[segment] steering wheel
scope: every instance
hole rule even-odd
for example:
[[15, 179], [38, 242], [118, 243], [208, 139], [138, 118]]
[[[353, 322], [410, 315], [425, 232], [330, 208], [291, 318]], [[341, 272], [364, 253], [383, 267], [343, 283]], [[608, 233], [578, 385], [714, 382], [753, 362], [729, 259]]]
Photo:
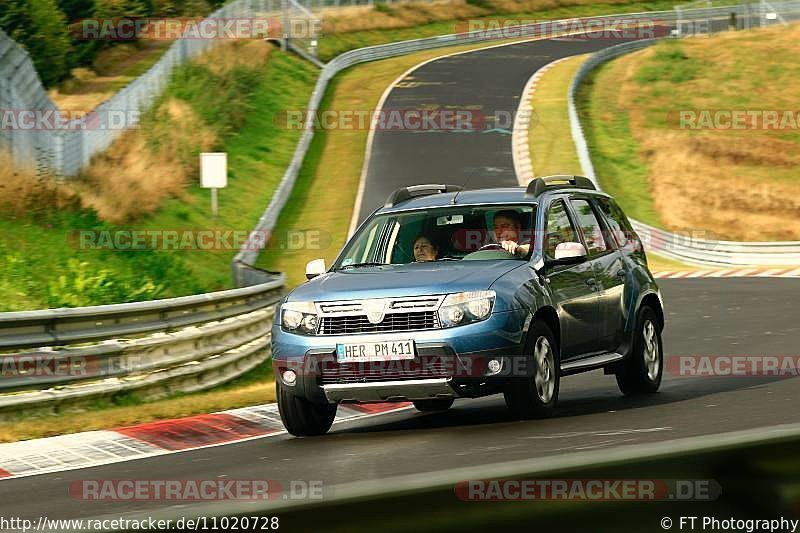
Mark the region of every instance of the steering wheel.
[[487, 250], [491, 250], [506, 251], [499, 243], [490, 243], [480, 247], [478, 251]]

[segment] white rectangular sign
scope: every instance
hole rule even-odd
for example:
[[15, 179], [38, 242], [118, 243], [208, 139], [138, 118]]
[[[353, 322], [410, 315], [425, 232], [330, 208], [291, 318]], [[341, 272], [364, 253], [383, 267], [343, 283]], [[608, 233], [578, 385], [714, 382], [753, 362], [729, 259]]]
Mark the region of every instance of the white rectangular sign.
[[201, 187], [206, 188], [224, 188], [227, 184], [227, 153], [200, 153], [200, 173]]

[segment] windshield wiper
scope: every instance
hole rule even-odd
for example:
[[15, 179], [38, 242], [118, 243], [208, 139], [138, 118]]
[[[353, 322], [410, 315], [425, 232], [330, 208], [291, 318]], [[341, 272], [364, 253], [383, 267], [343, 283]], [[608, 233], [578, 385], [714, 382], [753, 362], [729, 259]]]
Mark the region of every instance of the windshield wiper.
[[361, 263], [356, 263], [340, 266], [339, 270], [347, 268], [354, 268], [372, 266], [383, 266], [388, 265], [387, 263], [375, 262], [363, 262]]

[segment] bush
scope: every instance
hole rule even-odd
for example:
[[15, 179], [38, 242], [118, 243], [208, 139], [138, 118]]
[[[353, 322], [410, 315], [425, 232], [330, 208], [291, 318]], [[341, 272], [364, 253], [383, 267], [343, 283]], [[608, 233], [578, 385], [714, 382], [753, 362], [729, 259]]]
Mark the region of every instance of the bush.
[[48, 87], [63, 79], [69, 72], [72, 47], [65, 17], [54, 0], [4, 0], [0, 5], [0, 26], [15, 40], [26, 48], [44, 85]]

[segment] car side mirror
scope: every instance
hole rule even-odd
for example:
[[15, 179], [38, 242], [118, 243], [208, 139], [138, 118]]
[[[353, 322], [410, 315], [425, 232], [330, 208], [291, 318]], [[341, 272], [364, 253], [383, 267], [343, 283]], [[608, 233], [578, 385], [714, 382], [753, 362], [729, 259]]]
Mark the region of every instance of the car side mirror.
[[325, 273], [327, 271], [325, 263], [325, 260], [320, 258], [321, 259], [315, 259], [307, 263], [306, 268], [306, 278], [309, 280], [320, 275]]
[[585, 261], [587, 257], [587, 251], [583, 244], [576, 242], [564, 242], [557, 245], [554, 254], [554, 258], [551, 262], [554, 264], [576, 264]]

